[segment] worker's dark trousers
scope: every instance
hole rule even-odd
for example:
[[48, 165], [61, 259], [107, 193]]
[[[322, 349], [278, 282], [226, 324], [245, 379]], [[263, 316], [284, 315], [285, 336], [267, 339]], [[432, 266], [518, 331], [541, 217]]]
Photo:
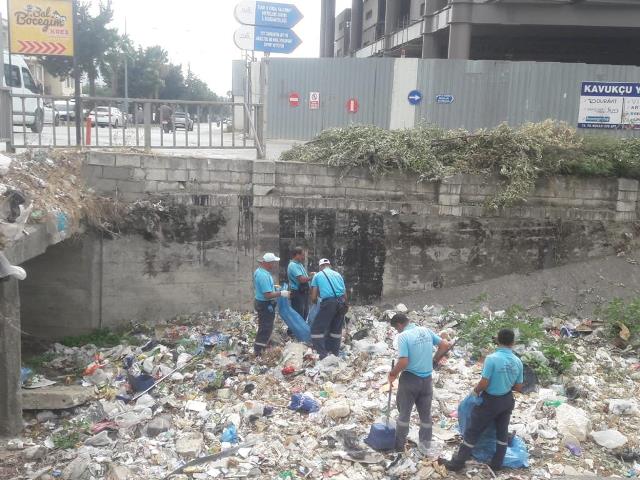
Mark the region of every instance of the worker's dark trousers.
[[416, 406], [420, 420], [419, 439], [420, 443], [427, 444], [432, 441], [432, 427], [431, 408], [433, 395], [432, 376], [422, 378], [406, 371], [401, 374], [396, 399], [396, 403], [399, 414], [396, 421], [396, 428], [395, 447], [397, 451], [403, 451], [410, 428], [410, 418], [414, 405]]
[[515, 405], [515, 400], [512, 392], [502, 396], [494, 396], [485, 392], [482, 394], [483, 404], [474, 407], [471, 417], [469, 425], [465, 431], [464, 440], [457, 454], [452, 458], [452, 462], [459, 464], [464, 464], [471, 456], [472, 450], [479, 438], [486, 428], [495, 422], [496, 432], [496, 452], [490, 463], [491, 467], [499, 468], [502, 466], [508, 445], [508, 430], [511, 415]]
[[294, 310], [306, 321], [308, 315], [309, 307], [309, 300], [308, 289], [301, 290], [291, 290], [291, 305]]
[[269, 301], [263, 301], [255, 300], [255, 307], [258, 317], [258, 329], [254, 345], [254, 353], [259, 356], [267, 346], [273, 331], [275, 316], [275, 302]]
[[319, 311], [311, 327], [311, 337], [313, 348], [318, 352], [321, 359], [326, 357], [330, 352], [338, 357], [341, 344], [342, 332], [344, 321], [344, 315], [338, 314], [338, 302], [336, 298], [329, 298], [321, 301]]

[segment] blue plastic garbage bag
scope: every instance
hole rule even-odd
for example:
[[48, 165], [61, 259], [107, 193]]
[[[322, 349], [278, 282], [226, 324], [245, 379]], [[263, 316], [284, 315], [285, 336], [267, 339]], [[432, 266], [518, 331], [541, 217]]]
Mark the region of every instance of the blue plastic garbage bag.
[[[478, 461], [486, 463], [490, 461], [495, 453], [496, 447], [496, 433], [495, 426], [491, 424], [482, 434], [476, 443], [472, 453], [473, 457]], [[527, 447], [523, 440], [518, 437], [514, 437], [510, 443], [503, 463], [503, 467], [510, 468], [525, 468], [529, 466], [528, 459], [528, 452]], [[470, 421], [472, 412], [475, 407], [482, 404], [483, 398], [469, 395], [460, 404], [458, 408], [459, 433], [464, 436], [464, 433]]]
[[231, 422], [224, 430], [221, 437], [221, 441], [231, 443], [233, 444], [238, 443], [238, 438], [236, 426]]
[[290, 404], [288, 407], [289, 409], [299, 411], [310, 413], [319, 411], [319, 406], [316, 400], [309, 396], [298, 393], [292, 395]]
[[[278, 297], [278, 307], [280, 316], [285, 323], [289, 328], [298, 341], [307, 343], [310, 342], [310, 327], [305, 321], [292, 307], [289, 299], [282, 297]], [[283, 284], [283, 289], [287, 289], [287, 285]]]
[[311, 326], [313, 323], [319, 311], [320, 307], [320, 303], [318, 302], [316, 303], [311, 305], [307, 318], [307, 324]]
[[21, 385], [24, 385], [27, 380], [33, 375], [33, 370], [29, 368], [25, 367], [21, 367], [21, 374], [20, 379]]

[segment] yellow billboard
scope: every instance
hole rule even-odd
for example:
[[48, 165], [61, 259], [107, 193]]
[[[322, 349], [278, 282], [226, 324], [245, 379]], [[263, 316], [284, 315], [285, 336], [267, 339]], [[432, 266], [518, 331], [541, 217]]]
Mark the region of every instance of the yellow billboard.
[[11, 42], [10, 48], [11, 53], [29, 55], [47, 55], [74, 56], [73, 37], [73, 9], [72, 0], [9, 0], [9, 23]]

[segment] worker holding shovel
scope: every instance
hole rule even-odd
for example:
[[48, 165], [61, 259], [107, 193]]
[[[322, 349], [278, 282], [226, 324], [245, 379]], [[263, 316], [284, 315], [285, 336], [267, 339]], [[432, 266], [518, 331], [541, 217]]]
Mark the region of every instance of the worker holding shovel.
[[[432, 431], [431, 407], [433, 395], [432, 374], [433, 368], [448, 351], [450, 347], [449, 343], [438, 336], [427, 328], [411, 323], [406, 315], [398, 313], [390, 320], [390, 324], [399, 332], [398, 339], [398, 345], [399, 359], [389, 374], [388, 379], [391, 389], [396, 378], [400, 377], [396, 400], [397, 407], [399, 414], [396, 422], [395, 445], [396, 452], [404, 452], [410, 425], [410, 417], [415, 404], [420, 418], [419, 443], [418, 448], [421, 453], [426, 455], [431, 447]], [[437, 346], [437, 353], [433, 357], [433, 346]]]

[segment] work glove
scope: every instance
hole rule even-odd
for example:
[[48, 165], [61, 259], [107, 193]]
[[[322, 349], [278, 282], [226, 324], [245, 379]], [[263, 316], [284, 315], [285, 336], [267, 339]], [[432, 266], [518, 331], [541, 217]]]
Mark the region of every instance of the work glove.
[[281, 292], [280, 290], [280, 296], [284, 298], [290, 298], [290, 291], [286, 290], [282, 290]]

